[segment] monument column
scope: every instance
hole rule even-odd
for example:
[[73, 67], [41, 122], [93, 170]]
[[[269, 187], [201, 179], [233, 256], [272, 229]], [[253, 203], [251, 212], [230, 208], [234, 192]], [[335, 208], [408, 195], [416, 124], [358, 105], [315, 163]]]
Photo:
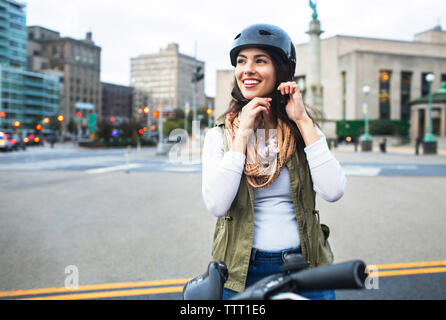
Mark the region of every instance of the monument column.
[[320, 36], [323, 32], [321, 29], [320, 23], [316, 9], [316, 3], [310, 0], [310, 6], [313, 10], [312, 19], [308, 33], [310, 35], [309, 50], [309, 62], [306, 83], [307, 91], [306, 96], [307, 104], [321, 111], [325, 119], [323, 107], [323, 91], [321, 79], [321, 59]]

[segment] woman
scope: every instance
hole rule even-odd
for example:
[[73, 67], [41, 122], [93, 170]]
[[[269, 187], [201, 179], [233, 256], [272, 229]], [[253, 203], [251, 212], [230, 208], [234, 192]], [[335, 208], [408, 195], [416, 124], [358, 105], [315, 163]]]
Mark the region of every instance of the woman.
[[[235, 68], [235, 80], [230, 107], [226, 113], [216, 121], [216, 126], [207, 132], [205, 139], [202, 160], [203, 166], [202, 191], [204, 202], [209, 212], [218, 217], [212, 247], [213, 260], [223, 260], [228, 267], [229, 277], [225, 285], [223, 300], [228, 298], [266, 276], [282, 271], [282, 266], [285, 256], [290, 253], [301, 253], [310, 268], [334, 262], [328, 239], [329, 227], [319, 224], [319, 212], [315, 208], [315, 193], [328, 201], [335, 201], [342, 197], [345, 186], [345, 176], [341, 167], [329, 150], [324, 136], [305, 107], [298, 87], [293, 80], [296, 62], [295, 48], [289, 36], [281, 29], [271, 25], [259, 24], [248, 27], [236, 36], [230, 54], [232, 64]], [[309, 299], [335, 299], [334, 291], [314, 291], [302, 293]]]

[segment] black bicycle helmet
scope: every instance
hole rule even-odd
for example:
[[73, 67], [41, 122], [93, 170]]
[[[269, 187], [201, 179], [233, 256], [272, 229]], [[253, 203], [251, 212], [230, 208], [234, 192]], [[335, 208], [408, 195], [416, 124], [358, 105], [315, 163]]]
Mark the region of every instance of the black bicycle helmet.
[[279, 52], [284, 62], [290, 65], [290, 73], [292, 77], [294, 75], [296, 64], [296, 53], [294, 45], [289, 36], [286, 32], [277, 26], [266, 24], [255, 24], [246, 28], [236, 36], [233, 42], [230, 53], [231, 64], [236, 67], [236, 59], [239, 52], [245, 48], [250, 47], [255, 47], [268, 49], [272, 49]]

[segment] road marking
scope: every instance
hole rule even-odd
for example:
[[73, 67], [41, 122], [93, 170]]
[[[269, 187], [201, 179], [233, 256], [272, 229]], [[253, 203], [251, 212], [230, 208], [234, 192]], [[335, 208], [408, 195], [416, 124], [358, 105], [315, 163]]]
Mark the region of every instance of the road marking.
[[442, 266], [446, 266], [446, 260], [441, 260], [443, 261], [432, 261], [420, 262], [402, 263], [390, 264], [376, 265], [374, 266], [380, 270], [383, 269], [399, 269], [408, 268], [423, 267]]
[[370, 277], [377, 277], [382, 278], [380, 277], [399, 276], [408, 275], [423, 274], [438, 273], [442, 273], [446, 272], [446, 267], [442, 267], [440, 268], [433, 268], [411, 269], [403, 270], [383, 271], [379, 271], [381, 270], [371, 272]]
[[182, 292], [184, 286], [177, 286], [173, 287], [156, 288], [142, 289], [127, 290], [113, 291], [109, 291], [89, 293], [72, 294], [64, 295], [60, 295], [39, 297], [18, 299], [19, 300], [71, 300], [90, 299], [109, 298], [126, 296], [145, 295], [156, 294], [177, 293]]
[[[105, 284], [89, 285], [79, 286], [77, 290], [68, 289], [64, 287], [56, 288], [48, 288], [12, 291], [0, 292], [0, 298], [17, 297], [21, 300], [69, 300], [111, 298], [131, 296], [157, 294], [176, 293], [182, 292], [184, 284], [191, 278], [180, 278], [176, 279], [172, 279], [148, 281], [136, 282], [129, 282]], [[423, 274], [446, 273], [446, 260], [439, 261], [432, 261], [371, 265], [367, 265], [373, 270], [372, 266], [379, 271], [372, 271], [368, 277], [385, 277]], [[105, 290], [98, 292], [82, 292], [85, 291], [95, 291], [97, 290]], [[141, 289], [133, 289], [131, 288], [152, 287]], [[128, 289], [126, 290], [113, 290], [114, 289]], [[25, 296], [36, 296], [27, 298]], [[47, 296], [38, 296], [43, 294]], [[402, 269], [400, 270], [392, 270], [394, 269]]]
[[96, 174], [110, 172], [122, 170], [132, 169], [133, 168], [137, 168], [142, 166], [142, 164], [133, 164], [125, 165], [127, 164], [123, 165], [115, 166], [111, 167], [99, 168], [86, 170], [86, 173], [91, 174]]
[[344, 170], [344, 171], [347, 176], [378, 176], [381, 170], [381, 168], [377, 167], [366, 166], [356, 165], [344, 165], [342, 166]]
[[77, 290], [69, 289], [64, 287], [54, 288], [48, 288], [36, 289], [24, 290], [10, 291], [0, 292], [0, 297], [4, 297], [25, 296], [42, 294], [61, 293], [73, 293], [81, 291], [105, 290], [109, 289], [113, 289], [141, 287], [158, 286], [162, 286], [180, 284], [185, 284], [191, 278], [180, 278], [178, 279], [157, 280], [151, 281], [135, 282], [113, 283], [107, 284], [89, 285], [79, 286]]

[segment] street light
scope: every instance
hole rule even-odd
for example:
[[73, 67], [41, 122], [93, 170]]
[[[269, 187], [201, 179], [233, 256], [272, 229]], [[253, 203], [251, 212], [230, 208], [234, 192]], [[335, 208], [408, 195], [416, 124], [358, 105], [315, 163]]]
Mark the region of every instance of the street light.
[[369, 132], [368, 110], [368, 101], [369, 97], [370, 87], [366, 85], [362, 88], [364, 95], [363, 114], [364, 112], [364, 134], [360, 137], [361, 143], [361, 150], [364, 151], [372, 151], [372, 138]]
[[158, 111], [158, 142], [156, 155], [165, 155], [167, 152], [165, 144], [164, 146], [163, 138], [164, 140], [163, 133], [163, 105], [161, 102], [159, 105], [159, 109], [154, 111]]
[[147, 106], [145, 107], [144, 108], [144, 113], [147, 114], [147, 119], [148, 135], [149, 139], [151, 139], [151, 130], [152, 132], [151, 128], [152, 126], [151, 121], [150, 108], [151, 107]]
[[423, 153], [426, 154], [436, 154], [437, 152], [437, 140], [434, 134], [433, 135], [432, 124], [432, 83], [435, 79], [435, 75], [431, 73], [430, 73], [426, 75], [425, 79], [428, 83], [429, 88], [428, 99], [428, 125], [427, 132], [424, 137], [423, 142]]

